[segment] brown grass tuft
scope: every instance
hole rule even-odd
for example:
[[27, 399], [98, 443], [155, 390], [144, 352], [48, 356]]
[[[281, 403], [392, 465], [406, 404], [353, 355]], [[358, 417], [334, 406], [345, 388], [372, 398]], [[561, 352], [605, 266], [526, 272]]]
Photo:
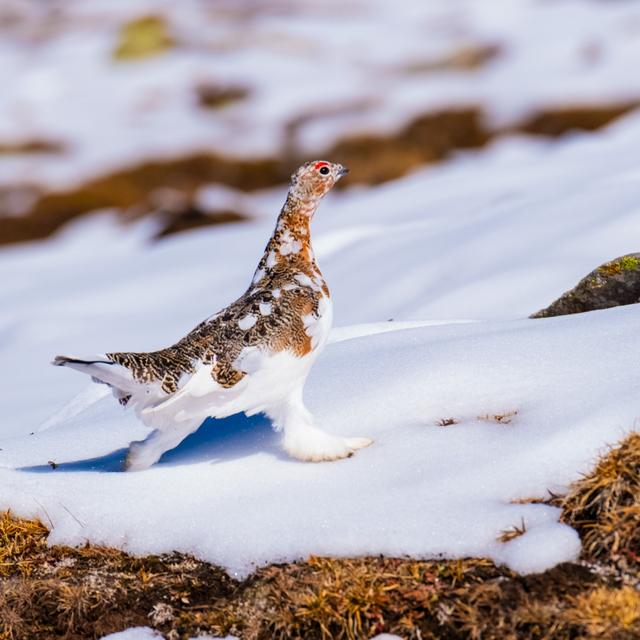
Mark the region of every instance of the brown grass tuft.
[[14, 519], [8, 511], [0, 514], [0, 577], [6, 576], [17, 573], [24, 576], [31, 575], [37, 555], [46, 548], [46, 538], [49, 531], [38, 521]]
[[519, 410], [513, 410], [501, 413], [493, 414], [487, 414], [479, 416], [478, 417], [479, 420], [484, 421], [494, 422], [497, 424], [504, 424], [502, 425], [510, 424], [517, 415]]
[[640, 618], [640, 592], [630, 587], [617, 588], [599, 587], [589, 592], [584, 593], [572, 598], [572, 605], [566, 612], [567, 620], [584, 625], [587, 631], [592, 637], [609, 638], [637, 638], [638, 634]]
[[520, 526], [513, 525], [513, 526], [501, 532], [497, 540], [502, 543], [506, 543], [514, 539], [523, 535], [527, 532], [526, 524], [522, 518]]
[[573, 484], [569, 492], [561, 501], [565, 522], [575, 527], [581, 534], [585, 556], [591, 559], [611, 561], [625, 570], [632, 566], [638, 569], [640, 561], [640, 434], [633, 433], [602, 457], [592, 472]]

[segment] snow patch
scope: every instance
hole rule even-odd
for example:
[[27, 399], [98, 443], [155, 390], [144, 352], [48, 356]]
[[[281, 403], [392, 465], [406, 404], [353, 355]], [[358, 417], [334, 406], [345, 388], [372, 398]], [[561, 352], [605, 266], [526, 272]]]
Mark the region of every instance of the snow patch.
[[[574, 558], [578, 548], [576, 535], [558, 523], [558, 509], [541, 504], [515, 504], [514, 500], [556, 493], [588, 468], [602, 447], [632, 429], [638, 414], [638, 307], [630, 306], [595, 313], [544, 320], [524, 320], [427, 326], [365, 335], [330, 345], [311, 372], [305, 395], [317, 425], [336, 435], [373, 437], [375, 443], [352, 458], [329, 464], [303, 464], [281, 457], [278, 438], [265, 419], [238, 416], [204, 425], [190, 444], [184, 443], [148, 471], [134, 474], [104, 473], [115, 470], [132, 432], [120, 427], [123, 411], [109, 398], [89, 407], [77, 421], [57, 430], [3, 440], [0, 455], [1, 506], [20, 515], [50, 517], [53, 524], [51, 543], [81, 544], [85, 541], [121, 546], [133, 553], [187, 552], [225, 567], [239, 577], [266, 563], [301, 559], [311, 554], [342, 555], [486, 556], [520, 571], [534, 571]], [[527, 533], [507, 544], [497, 542], [501, 532], [525, 521]], [[516, 409], [518, 413], [510, 424], [494, 424], [481, 417]], [[442, 418], [456, 417], [453, 426], [438, 426]], [[51, 458], [59, 464], [55, 471], [46, 464]]]
[[515, 571], [521, 574], [541, 573], [562, 562], [574, 561], [578, 559], [581, 548], [579, 534], [569, 526], [557, 522], [553, 522], [545, 525], [526, 530], [523, 534], [503, 544], [494, 557]]
[[162, 635], [156, 631], [148, 627], [134, 627], [129, 629], [104, 636], [103, 636], [102, 640], [156, 640], [163, 637]]

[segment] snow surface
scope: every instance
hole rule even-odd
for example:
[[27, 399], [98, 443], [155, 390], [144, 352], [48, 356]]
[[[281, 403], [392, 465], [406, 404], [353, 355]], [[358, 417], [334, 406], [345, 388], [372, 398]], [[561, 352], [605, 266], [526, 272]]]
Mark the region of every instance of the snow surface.
[[[0, 470], [3, 505], [23, 514], [40, 514], [52, 526], [51, 541], [79, 544], [86, 540], [119, 545], [135, 553], [186, 551], [227, 567], [233, 575], [245, 575], [257, 565], [306, 557], [310, 554], [347, 555], [488, 556], [526, 573], [577, 557], [580, 545], [576, 533], [557, 522], [558, 509], [538, 504], [512, 504], [514, 500], [558, 491], [591, 463], [606, 442], [615, 442], [635, 425], [640, 374], [636, 373], [638, 308], [630, 307], [577, 317], [537, 321], [521, 320], [405, 329], [347, 340], [331, 345], [312, 372], [306, 394], [319, 423], [332, 433], [373, 436], [376, 445], [348, 460], [326, 465], [301, 464], [286, 458], [278, 447], [277, 436], [263, 418], [234, 417], [215, 424], [208, 424], [150, 471], [136, 474], [117, 473], [128, 440], [142, 431], [106, 397], [78, 416], [40, 434], [3, 441], [2, 459], [16, 468]], [[495, 540], [501, 532], [525, 522], [526, 534], [504, 545]], [[493, 423], [484, 416], [518, 411], [510, 425]], [[453, 416], [459, 424], [442, 428], [439, 420]], [[55, 460], [59, 467], [53, 471], [46, 460]]]
[[[47, 365], [54, 354], [150, 349], [168, 344], [245, 289], [274, 221], [186, 233], [152, 245], [147, 241], [153, 230], [146, 222], [123, 230], [107, 212], [77, 223], [47, 242], [3, 249], [0, 253], [0, 350], [2, 360], [0, 506], [23, 516], [38, 516], [51, 527], [51, 543], [80, 544], [87, 540], [119, 546], [134, 553], [188, 552], [226, 567], [233, 575], [244, 576], [257, 566], [319, 554], [341, 555], [486, 556], [528, 574], [577, 557], [580, 542], [574, 531], [558, 522], [559, 510], [542, 504], [522, 504], [517, 501], [559, 491], [589, 468], [604, 448], [637, 427], [640, 380], [637, 305], [582, 315], [543, 320], [526, 319], [602, 261], [636, 249], [640, 228], [639, 115], [634, 115], [597, 134], [576, 136], [554, 145], [515, 138], [392, 183], [327, 198], [316, 219], [316, 253], [333, 292], [338, 330], [312, 371], [305, 396], [320, 426], [338, 434], [374, 437], [375, 444], [348, 460], [317, 465], [289, 460], [279, 448], [278, 437], [263, 418], [238, 416], [207, 424], [147, 472], [119, 473], [126, 445], [147, 432], [133, 417], [81, 376]], [[501, 533], [524, 524], [527, 532], [505, 544], [497, 541]], [[509, 424], [497, 424], [490, 416], [515, 412]], [[439, 426], [450, 417], [456, 424]]]
[[157, 640], [162, 637], [158, 632], [148, 627], [135, 627], [129, 629], [104, 636], [102, 640]]
[[[148, 627], [134, 627], [123, 631], [107, 635], [102, 638], [102, 640], [157, 640], [162, 638], [161, 634]], [[191, 639], [192, 640], [236, 640], [235, 636], [227, 636], [223, 638], [206, 635], [200, 635]], [[382, 635], [384, 636], [377, 636], [377, 638], [394, 638], [397, 636]]]
[[[510, 125], [540, 108], [639, 99], [640, 11], [638, 4], [573, 0], [551, 3], [540, 0], [438, 0], [391, 3], [386, 0], [343, 0], [268, 2], [138, 0], [98, 1], [67, 0], [53, 4], [3, 0], [0, 27], [0, 142], [4, 144], [40, 140], [63, 144], [63, 154], [0, 155], [0, 186], [21, 183], [64, 188], [93, 176], [147, 159], [206, 150], [239, 156], [280, 155], [290, 145], [317, 152], [344, 136], [365, 131], [393, 131], [419, 114], [459, 106], [476, 105], [484, 109], [493, 126]], [[111, 58], [123, 23], [148, 14], [165, 16], [177, 46], [163, 55], [136, 62], [116, 62]], [[203, 83], [248, 89], [248, 98], [220, 109], [208, 110], [197, 107], [196, 88]], [[442, 68], [442, 63], [475, 48], [497, 46], [499, 55], [478, 69]]]

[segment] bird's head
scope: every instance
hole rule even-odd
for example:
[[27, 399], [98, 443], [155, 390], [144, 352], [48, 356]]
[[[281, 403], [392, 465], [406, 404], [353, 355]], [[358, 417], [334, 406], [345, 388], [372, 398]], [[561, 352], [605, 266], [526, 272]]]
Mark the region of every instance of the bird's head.
[[307, 162], [296, 170], [291, 178], [291, 184], [290, 191], [297, 197], [302, 200], [316, 200], [324, 196], [336, 183], [339, 179], [348, 173], [348, 169], [340, 164], [320, 160]]

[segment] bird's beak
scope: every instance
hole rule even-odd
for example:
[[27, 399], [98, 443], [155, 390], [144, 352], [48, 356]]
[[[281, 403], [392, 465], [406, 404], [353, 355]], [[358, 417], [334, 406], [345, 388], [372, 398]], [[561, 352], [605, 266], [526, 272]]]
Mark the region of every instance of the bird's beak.
[[341, 165], [338, 171], [338, 177], [341, 178], [348, 174], [349, 173], [349, 169]]

